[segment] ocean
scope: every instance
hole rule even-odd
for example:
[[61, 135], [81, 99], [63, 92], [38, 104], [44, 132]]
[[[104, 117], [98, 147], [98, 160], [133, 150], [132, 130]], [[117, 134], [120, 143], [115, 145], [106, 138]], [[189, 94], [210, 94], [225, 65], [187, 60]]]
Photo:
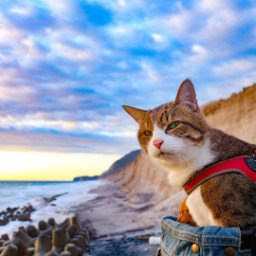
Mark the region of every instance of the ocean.
[[[95, 188], [103, 184], [103, 181], [92, 181], [70, 182], [25, 181], [0, 181], [0, 212], [5, 210], [9, 207], [21, 207], [31, 204], [36, 210], [31, 215], [32, 222], [26, 221], [12, 221], [4, 226], [0, 226], [0, 235], [6, 233], [10, 235], [20, 226], [24, 226], [25, 227], [30, 224], [36, 225], [41, 219], [46, 221], [52, 216], [58, 223], [63, 221], [68, 217], [70, 217], [74, 214], [70, 212], [71, 208], [95, 197], [96, 194], [88, 193], [91, 189]], [[63, 195], [57, 197], [54, 201], [47, 203], [43, 198], [49, 198], [61, 194]]]

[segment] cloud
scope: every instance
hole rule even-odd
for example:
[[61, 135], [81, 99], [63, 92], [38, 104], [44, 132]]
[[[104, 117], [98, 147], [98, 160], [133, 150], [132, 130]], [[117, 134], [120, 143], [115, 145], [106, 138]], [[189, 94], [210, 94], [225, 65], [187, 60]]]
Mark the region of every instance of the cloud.
[[223, 8], [230, 8], [230, 4], [229, 1], [224, 1], [206, 0], [201, 0], [203, 1], [199, 1], [197, 6], [201, 11], [209, 13], [215, 13], [219, 11], [223, 10]]
[[256, 64], [255, 65], [255, 61], [256, 60], [252, 61], [245, 59], [241, 59], [237, 60], [234, 60], [227, 62], [220, 63], [218, 66], [213, 67], [213, 71], [217, 76], [224, 77], [233, 76], [237, 76], [238, 73], [241, 74], [245, 73], [249, 71], [255, 70]]
[[0, 43], [5, 45], [6, 41], [14, 40], [18, 40], [20, 39], [22, 34], [21, 31], [12, 24], [7, 20], [4, 17], [0, 12]]
[[34, 131], [26, 131], [28, 132], [20, 131], [8, 131], [2, 129], [0, 133], [1, 150], [16, 151], [44, 151], [57, 152], [80, 153], [98, 153], [100, 152], [106, 154], [124, 154], [132, 150], [139, 148], [136, 138], [132, 137], [126, 138], [119, 136], [112, 136], [101, 134], [96, 135], [98, 136], [91, 136], [87, 134], [76, 135], [72, 134], [55, 132], [49, 130], [44, 132]]
[[164, 36], [156, 33], [152, 33], [151, 35], [153, 38], [157, 43], [162, 43], [166, 41], [164, 40], [166, 40]]
[[252, 2], [248, 4], [227, 1], [217, 2], [212, 0], [191, 1], [177, 1], [168, 5], [164, 2], [125, 0], [56, 1], [44, 0], [30, 1], [4, 1], [0, 5], [0, 127], [0, 148], [27, 148], [38, 150], [97, 152], [125, 152], [138, 147], [136, 136], [137, 124], [122, 110], [121, 105], [126, 104], [145, 109], [149, 109], [174, 99], [179, 85], [188, 76], [195, 84], [200, 104], [222, 97], [249, 85], [255, 80], [255, 15], [256, 5]]
[[76, 49], [76, 48], [65, 45], [58, 43], [55, 46], [55, 50], [58, 55], [72, 61], [76, 62], [80, 62], [89, 61], [93, 59], [94, 58], [90, 51]]
[[68, 17], [71, 13], [71, 15], [75, 13], [75, 9], [73, 3], [72, 5], [72, 1], [68, 0], [64, 1], [60, 0], [53, 1], [49, 0], [45, 0], [40, 2], [44, 3], [44, 6], [49, 9], [52, 14], [58, 16], [68, 15]]

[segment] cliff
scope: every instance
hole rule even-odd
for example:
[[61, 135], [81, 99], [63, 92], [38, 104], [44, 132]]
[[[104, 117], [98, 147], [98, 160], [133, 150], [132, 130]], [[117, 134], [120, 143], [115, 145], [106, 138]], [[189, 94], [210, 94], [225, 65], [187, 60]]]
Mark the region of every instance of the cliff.
[[253, 84], [252, 86], [244, 88], [241, 92], [232, 94], [228, 99], [221, 99], [215, 102], [212, 102], [201, 107], [201, 109], [206, 118], [206, 119], [210, 126], [217, 128], [225, 132], [235, 136], [250, 143], [256, 144], [256, 84]]
[[[178, 211], [178, 205], [185, 195], [182, 191], [178, 192], [177, 188], [172, 187], [168, 182], [167, 173], [155, 165], [143, 151], [134, 159], [136, 160], [129, 162], [121, 161], [117, 171], [109, 171], [104, 177], [122, 185], [124, 192], [128, 194], [131, 201], [136, 202], [143, 200], [147, 200], [154, 204], [154, 209], [156, 213], [161, 212], [162, 216], [169, 214], [177, 215]], [[228, 99], [221, 99], [215, 102], [212, 102], [201, 107], [202, 112], [205, 116], [207, 121], [212, 127], [220, 129], [239, 138], [251, 143], [256, 143], [256, 84], [249, 87], [244, 88], [242, 92], [232, 94]]]
[[111, 180], [119, 183], [123, 188], [124, 192], [128, 193], [132, 199], [133, 198], [138, 197], [137, 200], [141, 197], [146, 197], [151, 200], [153, 199], [156, 194], [158, 199], [165, 199], [163, 198], [168, 197], [177, 191], [166, 181], [167, 173], [155, 165], [151, 160], [147, 154], [142, 151], [138, 156], [137, 156], [135, 160], [128, 164], [120, 171], [112, 173], [106, 177]]
[[102, 178], [106, 176], [106, 177], [116, 173], [120, 171], [126, 166], [130, 163], [131, 163], [137, 158], [141, 151], [142, 150], [136, 150], [127, 154], [112, 164], [108, 170], [101, 175]]

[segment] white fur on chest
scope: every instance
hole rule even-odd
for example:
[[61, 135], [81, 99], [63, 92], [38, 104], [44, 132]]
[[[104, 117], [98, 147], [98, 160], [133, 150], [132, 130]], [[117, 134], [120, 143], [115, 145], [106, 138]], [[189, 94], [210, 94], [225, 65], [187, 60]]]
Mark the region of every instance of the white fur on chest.
[[187, 206], [191, 215], [195, 221], [198, 226], [220, 226], [220, 225], [213, 217], [212, 213], [205, 203], [204, 202], [201, 193], [201, 189], [200, 191], [201, 186], [198, 186], [188, 197], [186, 203]]

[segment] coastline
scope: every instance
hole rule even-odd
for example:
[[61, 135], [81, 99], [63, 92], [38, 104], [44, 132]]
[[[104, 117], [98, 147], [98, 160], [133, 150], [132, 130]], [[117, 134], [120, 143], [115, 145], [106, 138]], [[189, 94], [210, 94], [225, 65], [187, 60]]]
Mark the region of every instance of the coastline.
[[[1, 206], [0, 207], [0, 220], [8, 219], [7, 225], [1, 225], [2, 220], [0, 223], [0, 235], [5, 233], [11, 236], [14, 231], [20, 226], [36, 225], [41, 220], [47, 221], [50, 218], [55, 218], [57, 222], [61, 222], [73, 216], [69, 209], [76, 207], [80, 203], [91, 199], [95, 197], [95, 195], [88, 192], [92, 189], [105, 183], [102, 181], [90, 181], [88, 182], [48, 182], [17, 182], [18, 186], [13, 186], [14, 182], [6, 183], [4, 187], [0, 187], [0, 195], [2, 196], [0, 199]], [[24, 211], [27, 208], [33, 208], [33, 210], [29, 212], [29, 215], [25, 216]], [[12, 210], [16, 209], [16, 211]]]
[[[48, 203], [47, 208], [44, 204], [43, 209], [38, 208], [30, 214], [32, 221], [19, 222], [15, 221], [11, 221], [9, 226], [2, 226], [0, 235], [7, 234], [13, 240], [13, 234], [21, 229], [25, 230], [31, 225], [37, 228], [40, 220], [48, 222], [53, 217], [57, 223], [63, 222], [66, 217], [77, 216], [81, 226], [86, 226], [90, 222], [95, 231], [94, 240], [90, 241], [87, 247], [87, 251], [84, 255], [103, 256], [112, 255], [155, 255], [159, 245], [149, 245], [149, 237], [154, 236], [160, 236], [161, 231], [159, 218], [154, 217], [155, 212], [151, 209], [152, 204], [145, 198], [139, 202], [135, 202], [129, 199], [127, 195], [123, 193], [121, 188], [118, 184], [111, 181], [104, 180], [100, 180], [97, 185], [90, 190], [86, 190], [85, 195], [72, 198], [72, 202], [70, 201], [69, 207], [65, 209], [65, 214], [63, 215], [62, 207], [66, 199], [72, 196], [67, 194], [53, 195], [49, 198], [43, 198], [44, 202]], [[49, 207], [54, 208], [58, 215], [44, 215]], [[82, 186], [87, 183], [78, 182], [74, 186]]]
[[137, 203], [130, 202], [128, 197], [122, 191], [119, 185], [110, 181], [106, 181], [104, 184], [94, 189], [90, 192], [97, 195], [94, 198], [81, 204], [72, 210], [72, 214], [77, 213], [82, 226], [89, 219], [94, 227], [96, 234], [96, 240], [92, 241], [90, 248], [91, 251], [89, 255], [97, 256], [118, 255], [155, 255], [159, 246], [160, 245], [149, 245], [149, 236], [160, 236], [161, 232], [160, 223], [160, 219], [154, 217], [154, 211], [150, 209], [151, 205], [149, 201], [145, 200]]
[[110, 181], [108, 181], [102, 185], [90, 191], [90, 193], [96, 194], [94, 198], [79, 205], [72, 210], [72, 213], [77, 213], [80, 221], [82, 224], [86, 219], [90, 219], [98, 233], [98, 235], [103, 235], [105, 234], [110, 235], [124, 232], [128, 230], [138, 229], [142, 229], [148, 227], [154, 227], [153, 229], [157, 231], [161, 231], [157, 227], [158, 221], [152, 222], [151, 218], [142, 220], [140, 218], [141, 214], [147, 211], [150, 202], [145, 201], [143, 202], [134, 203], [130, 202], [128, 197], [122, 192], [120, 185]]

